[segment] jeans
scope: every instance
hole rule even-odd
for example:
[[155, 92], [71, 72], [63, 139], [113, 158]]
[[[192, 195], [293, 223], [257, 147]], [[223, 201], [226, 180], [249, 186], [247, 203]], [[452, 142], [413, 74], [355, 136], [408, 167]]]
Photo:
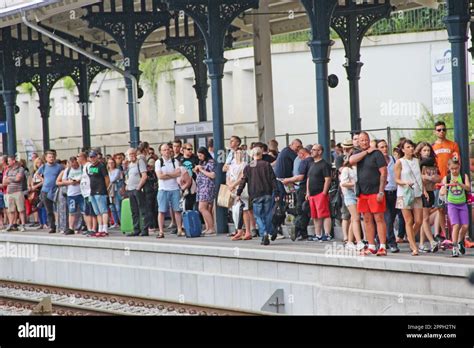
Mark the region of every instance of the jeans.
[[109, 204], [109, 208], [112, 214], [113, 220], [114, 220], [114, 224], [117, 225], [120, 223], [120, 217], [118, 213], [116, 205], [114, 203], [110, 203], [112, 204]]
[[397, 209], [395, 208], [397, 196], [397, 191], [385, 191], [386, 199], [386, 211], [384, 215], [384, 219], [387, 227], [387, 245], [390, 247], [396, 247], [397, 245], [394, 230], [394, 223], [397, 213]]
[[48, 224], [51, 229], [54, 230], [56, 229], [56, 222], [54, 212], [54, 202], [48, 198], [47, 197], [48, 193], [46, 192], [41, 192], [40, 196], [44, 206], [46, 208]]
[[108, 201], [107, 203], [108, 198], [107, 195], [93, 195], [89, 197], [89, 198], [93, 208], [95, 215], [100, 216], [98, 215], [103, 215], [108, 214]]
[[38, 211], [39, 223], [42, 225], [46, 225], [47, 223], [47, 212], [45, 208], [43, 207], [39, 208]]
[[133, 191], [128, 191], [128, 196], [129, 196], [132, 215], [133, 224], [134, 228], [134, 233], [140, 233], [140, 217], [143, 216], [143, 227], [142, 231], [146, 234], [151, 226], [152, 222], [150, 211], [146, 201], [145, 193], [141, 191], [135, 190], [131, 190]]
[[262, 238], [266, 234], [272, 234], [272, 195], [266, 195], [253, 199], [253, 209], [256, 220], [258, 226], [259, 234]]
[[[111, 210], [113, 215], [114, 221], [115, 224], [119, 224], [121, 219], [121, 206], [123, 198], [120, 194], [120, 190], [116, 184], [116, 188], [114, 194], [113, 204], [110, 205]], [[115, 210], [115, 214], [114, 216], [114, 212]]]

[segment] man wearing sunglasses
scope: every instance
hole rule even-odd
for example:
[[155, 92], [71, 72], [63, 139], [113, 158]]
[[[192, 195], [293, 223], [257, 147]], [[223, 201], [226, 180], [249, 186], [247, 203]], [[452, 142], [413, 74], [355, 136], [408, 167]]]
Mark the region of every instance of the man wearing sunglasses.
[[446, 124], [442, 121], [438, 121], [435, 125], [435, 134], [437, 139], [433, 145], [433, 149], [436, 154], [437, 158], [437, 165], [439, 169], [441, 177], [444, 178], [448, 173], [448, 161], [456, 157], [460, 160], [459, 152], [459, 148], [457, 143], [449, 140], [446, 138], [447, 132]]
[[[446, 125], [443, 121], [439, 121], [435, 123], [435, 134], [437, 138], [435, 142], [432, 146], [434, 151], [436, 155], [436, 161], [440, 174], [441, 178], [447, 177], [448, 171], [448, 160], [456, 158], [460, 161], [460, 154], [459, 147], [457, 143], [449, 140], [446, 137], [447, 133], [447, 129]], [[435, 190], [435, 207], [439, 208], [438, 213], [439, 228], [444, 232], [445, 222], [445, 216], [444, 207], [438, 205], [439, 190]], [[436, 227], [435, 231], [435, 235], [437, 235], [438, 230]], [[440, 240], [439, 235], [437, 239]], [[439, 234], [442, 236], [444, 233]]]

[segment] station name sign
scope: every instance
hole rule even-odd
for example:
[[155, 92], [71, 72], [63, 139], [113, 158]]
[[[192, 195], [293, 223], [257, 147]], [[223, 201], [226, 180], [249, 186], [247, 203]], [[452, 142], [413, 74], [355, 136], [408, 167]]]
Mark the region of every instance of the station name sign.
[[208, 122], [189, 123], [183, 124], [175, 124], [175, 136], [179, 137], [188, 136], [211, 134], [213, 133], [213, 127], [212, 120]]

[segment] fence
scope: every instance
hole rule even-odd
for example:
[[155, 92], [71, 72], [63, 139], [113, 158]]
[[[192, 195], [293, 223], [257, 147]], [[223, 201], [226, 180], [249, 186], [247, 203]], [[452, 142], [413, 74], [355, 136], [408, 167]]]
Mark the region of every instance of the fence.
[[[433, 131], [433, 128], [408, 128], [386, 127], [387, 128], [363, 129], [368, 132], [372, 139], [383, 139], [387, 140], [389, 148], [393, 148], [399, 142], [399, 138], [403, 136], [410, 137], [417, 131]], [[312, 144], [317, 143], [317, 132], [309, 132], [305, 133], [288, 133], [276, 135], [275, 138], [278, 142], [281, 148], [288, 146], [293, 139], [298, 138], [302, 140], [304, 144]], [[95, 144], [94, 148], [99, 148], [104, 155], [113, 154], [120, 152], [125, 152], [130, 146], [126, 144], [113, 145], [109, 144]], [[67, 148], [56, 148], [59, 159], [67, 159], [71, 156], [77, 155], [83, 149], [80, 147], [71, 147]], [[351, 137], [351, 130], [331, 130], [331, 139], [337, 143]], [[259, 142], [258, 136], [242, 136], [242, 143], [248, 146], [253, 142]], [[158, 146], [162, 143], [156, 142], [151, 142], [150, 146], [154, 148], [156, 153], [158, 153]], [[20, 158], [28, 158], [26, 151], [19, 151], [18, 153]], [[453, 129], [447, 129], [450, 131]], [[426, 139], [428, 142], [430, 139]]]
[[[447, 13], [447, 9], [444, 3], [440, 3], [438, 9], [424, 8], [406, 11], [393, 11], [390, 18], [380, 20], [375, 25], [371, 27], [366, 36], [370, 36], [416, 32], [439, 30], [443, 30], [447, 28], [443, 20]], [[311, 30], [298, 31], [300, 32], [276, 35], [272, 37], [272, 43], [299, 42], [311, 41]], [[337, 33], [331, 29], [331, 37], [334, 39], [338, 38]]]

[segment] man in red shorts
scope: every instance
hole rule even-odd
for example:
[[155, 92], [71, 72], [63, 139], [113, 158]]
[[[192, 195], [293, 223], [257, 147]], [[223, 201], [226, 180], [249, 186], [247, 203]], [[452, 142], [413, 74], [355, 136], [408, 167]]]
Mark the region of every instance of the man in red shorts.
[[[314, 241], [327, 241], [331, 240], [330, 232], [331, 230], [331, 223], [328, 192], [331, 184], [331, 165], [322, 158], [323, 152], [324, 150], [322, 145], [316, 144], [312, 146], [311, 155], [314, 161], [308, 172], [307, 181], [306, 199], [309, 200], [311, 214], [311, 218], [314, 219], [315, 231], [315, 236], [311, 239]], [[321, 228], [324, 221], [324, 229], [325, 233], [321, 235]]]
[[[385, 193], [384, 191], [387, 179], [387, 165], [384, 157], [382, 153], [374, 147], [370, 147], [370, 140], [369, 136], [365, 131], [359, 134], [359, 145], [360, 149], [355, 151], [349, 160], [351, 165], [357, 165], [357, 187], [356, 191], [358, 195], [357, 211], [363, 215], [366, 233], [366, 237], [369, 243], [368, 248], [363, 251], [364, 255], [375, 254], [378, 256], [386, 256], [386, 226], [384, 218], [384, 214], [386, 209]], [[379, 250], [376, 252], [375, 241], [375, 232], [374, 219], [377, 226], [377, 231], [380, 244]]]

